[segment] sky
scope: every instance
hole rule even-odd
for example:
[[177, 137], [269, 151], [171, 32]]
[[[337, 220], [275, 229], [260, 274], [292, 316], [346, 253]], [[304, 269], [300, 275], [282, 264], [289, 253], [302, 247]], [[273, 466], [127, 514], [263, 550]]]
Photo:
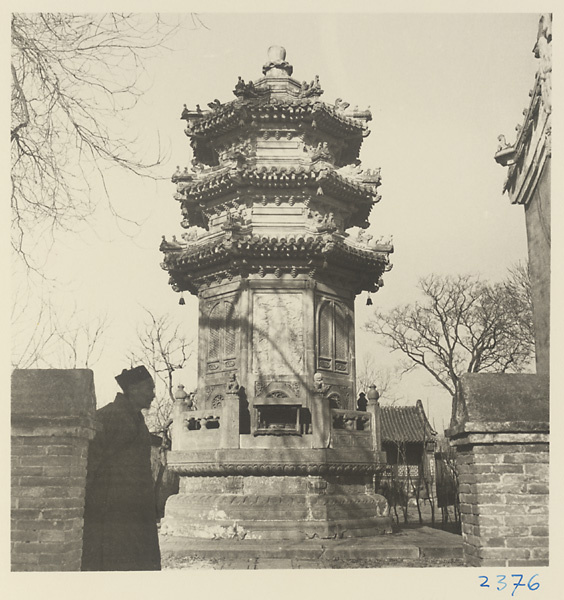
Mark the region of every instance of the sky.
[[[381, 201], [371, 212], [371, 233], [394, 237], [393, 270], [384, 275], [384, 287], [373, 297], [374, 307], [367, 307], [365, 294], [357, 298], [357, 362], [370, 352], [379, 368], [391, 367], [402, 357], [391, 354], [361, 328], [375, 308], [385, 310], [417, 299], [417, 279], [428, 274], [476, 273], [494, 281], [503, 278], [508, 268], [527, 255], [523, 207], [512, 206], [502, 191], [507, 171], [493, 161], [501, 132], [512, 142], [529, 98], [537, 65], [532, 52], [537, 32], [538, 14], [388, 14], [366, 13], [345, 14], [199, 13], [204, 27], [194, 28], [190, 17], [170, 44], [171, 51], [146, 63], [145, 82], [148, 88], [126, 123], [145, 151], [152, 152], [160, 144], [167, 157], [160, 169], [162, 181], [141, 180], [113, 169], [106, 174], [109, 197], [118, 212], [142, 222], [139, 228], [115, 223], [103, 201], [93, 219], [73, 234], [61, 234], [46, 261], [45, 270], [58, 283], [52, 295], [62, 311], [73, 302], [87, 319], [107, 312], [111, 323], [105, 335], [102, 356], [93, 367], [99, 407], [111, 401], [117, 389], [113, 378], [125, 366], [145, 307], [181, 322], [188, 337], [197, 337], [197, 299], [186, 295], [186, 305], [181, 307], [160, 264], [162, 257], [158, 249], [162, 235], [181, 235], [180, 212], [170, 177], [177, 167], [190, 165], [191, 151], [180, 116], [183, 104], [204, 106], [214, 98], [229, 102], [239, 74], [245, 81], [259, 79], [269, 45], [284, 45], [296, 79], [311, 81], [317, 74], [325, 92], [321, 99], [332, 104], [338, 97], [362, 108], [370, 106], [373, 118], [360, 155], [364, 168], [382, 168]], [[420, 397], [438, 431], [449, 425], [450, 399], [425, 373], [404, 377], [394, 390], [397, 403], [413, 405]], [[195, 387], [195, 363], [177, 375], [175, 383]]]

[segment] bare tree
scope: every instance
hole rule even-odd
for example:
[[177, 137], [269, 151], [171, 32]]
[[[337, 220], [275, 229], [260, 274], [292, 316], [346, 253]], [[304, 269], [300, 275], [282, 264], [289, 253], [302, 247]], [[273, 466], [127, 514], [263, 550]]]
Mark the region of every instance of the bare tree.
[[48, 298], [40, 298], [38, 302], [33, 303], [20, 297], [14, 303], [12, 309], [12, 368], [88, 368], [97, 362], [103, 349], [103, 340], [109, 324], [108, 315], [98, 315], [94, 317], [74, 307], [70, 308], [60, 306], [58, 311]]
[[397, 399], [393, 393], [393, 388], [396, 383], [397, 375], [395, 369], [381, 367], [377, 366], [374, 355], [369, 353], [361, 354], [356, 366], [356, 382], [357, 392], [362, 392], [366, 393], [372, 383], [376, 386], [381, 398], [390, 401], [389, 404], [393, 404]]
[[534, 351], [534, 345], [528, 332], [532, 329], [532, 309], [526, 294], [518, 295], [513, 293], [511, 285], [516, 284], [514, 277], [503, 283], [493, 284], [482, 281], [479, 277], [466, 275], [452, 276], [430, 275], [420, 280], [419, 286], [423, 294], [423, 301], [397, 307], [386, 314], [379, 313], [366, 324], [366, 328], [382, 337], [385, 343], [394, 351], [399, 350], [407, 357], [404, 367], [404, 373], [421, 366], [442, 386], [453, 396], [457, 391], [459, 379], [464, 372], [519, 372], [530, 366]]
[[138, 330], [137, 344], [128, 356], [132, 364], [144, 364], [153, 374], [156, 386], [156, 395], [147, 418], [149, 429], [155, 432], [161, 432], [171, 415], [174, 401], [173, 374], [187, 366], [192, 354], [193, 341], [184, 336], [179, 325], [173, 323], [169, 315], [157, 315], [149, 309], [145, 309], [146, 317], [143, 323]]
[[516, 330], [515, 335], [520, 336], [521, 342], [529, 347], [533, 347], [535, 338], [532, 315], [532, 294], [530, 274], [528, 263], [519, 262], [508, 269], [508, 277], [503, 283], [508, 298], [507, 309], [511, 313], [511, 317], [514, 321], [516, 325]]
[[160, 162], [160, 155], [148, 161], [141, 157], [124, 116], [133, 107], [146, 86], [142, 82], [144, 61], [158, 50], [166, 47], [167, 40], [176, 32], [178, 25], [168, 24], [157, 15], [41, 13], [14, 13], [11, 22], [12, 55], [11, 60], [12, 91], [11, 98], [11, 171], [12, 247], [30, 268], [36, 263], [30, 252], [30, 231], [40, 232], [42, 237], [51, 236], [57, 228], [71, 229], [91, 214], [96, 205], [96, 199], [90, 194], [93, 180], [98, 179], [105, 188], [104, 169], [119, 167], [138, 174], [154, 174], [153, 167]]

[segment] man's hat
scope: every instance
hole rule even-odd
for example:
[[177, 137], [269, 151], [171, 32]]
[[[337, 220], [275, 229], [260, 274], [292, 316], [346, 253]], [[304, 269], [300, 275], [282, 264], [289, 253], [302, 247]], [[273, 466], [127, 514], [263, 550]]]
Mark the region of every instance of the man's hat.
[[135, 384], [147, 379], [153, 379], [146, 367], [142, 365], [129, 369], [124, 369], [121, 374], [115, 377], [116, 380], [120, 387], [125, 390], [125, 388], [129, 387], [130, 385]]

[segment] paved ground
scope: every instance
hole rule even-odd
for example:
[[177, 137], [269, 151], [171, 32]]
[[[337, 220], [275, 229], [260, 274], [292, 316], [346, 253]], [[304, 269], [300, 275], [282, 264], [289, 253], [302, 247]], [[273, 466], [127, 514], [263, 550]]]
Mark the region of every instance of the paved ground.
[[243, 540], [196, 540], [174, 538], [161, 536], [162, 569], [236, 569], [240, 570], [271, 569], [365, 568], [398, 567], [463, 567], [461, 536], [424, 526], [417, 528], [403, 530], [394, 534], [369, 538], [333, 540], [273, 541]]

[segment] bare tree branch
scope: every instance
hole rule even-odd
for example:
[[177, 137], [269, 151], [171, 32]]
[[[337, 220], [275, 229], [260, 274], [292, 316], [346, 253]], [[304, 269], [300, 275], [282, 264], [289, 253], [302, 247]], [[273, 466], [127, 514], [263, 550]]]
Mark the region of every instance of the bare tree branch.
[[146, 317], [143, 323], [139, 326], [137, 344], [130, 352], [129, 357], [132, 364], [144, 364], [153, 374], [156, 386], [156, 396], [146, 420], [150, 429], [157, 432], [163, 430], [165, 424], [171, 415], [174, 400], [173, 377], [175, 372], [184, 368], [188, 365], [192, 354], [193, 341], [182, 334], [180, 326], [174, 324], [168, 315], [157, 315], [149, 309], [145, 308]]
[[[14, 13], [11, 22], [12, 51], [11, 137], [12, 170], [11, 175], [12, 247], [28, 267], [38, 260], [31, 256], [30, 244], [38, 227], [47, 225], [51, 236], [58, 229], [69, 230], [91, 216], [100, 198], [91, 196], [92, 181], [99, 181], [105, 190], [105, 172], [111, 165], [139, 175], [157, 177], [154, 167], [161, 162], [160, 151], [151, 161], [140, 157], [140, 147], [126, 119], [129, 110], [134, 107], [147, 86], [143, 79], [145, 61], [162, 50], [179, 28], [179, 24], [168, 24], [158, 15], [42, 13]], [[114, 215], [120, 217], [107, 196], [107, 201]]]
[[530, 286], [526, 268], [520, 264], [509, 271], [509, 277], [502, 283], [492, 284], [483, 281], [479, 278], [466, 275], [441, 277], [437, 275], [430, 275], [420, 280], [419, 286], [423, 294], [423, 302], [397, 307], [386, 314], [378, 313], [365, 325], [366, 329], [382, 337], [383, 341], [394, 351], [398, 350], [408, 358], [412, 368], [422, 367], [443, 387], [452, 395], [456, 393], [460, 376], [465, 372], [519, 372], [530, 367], [534, 351]]

